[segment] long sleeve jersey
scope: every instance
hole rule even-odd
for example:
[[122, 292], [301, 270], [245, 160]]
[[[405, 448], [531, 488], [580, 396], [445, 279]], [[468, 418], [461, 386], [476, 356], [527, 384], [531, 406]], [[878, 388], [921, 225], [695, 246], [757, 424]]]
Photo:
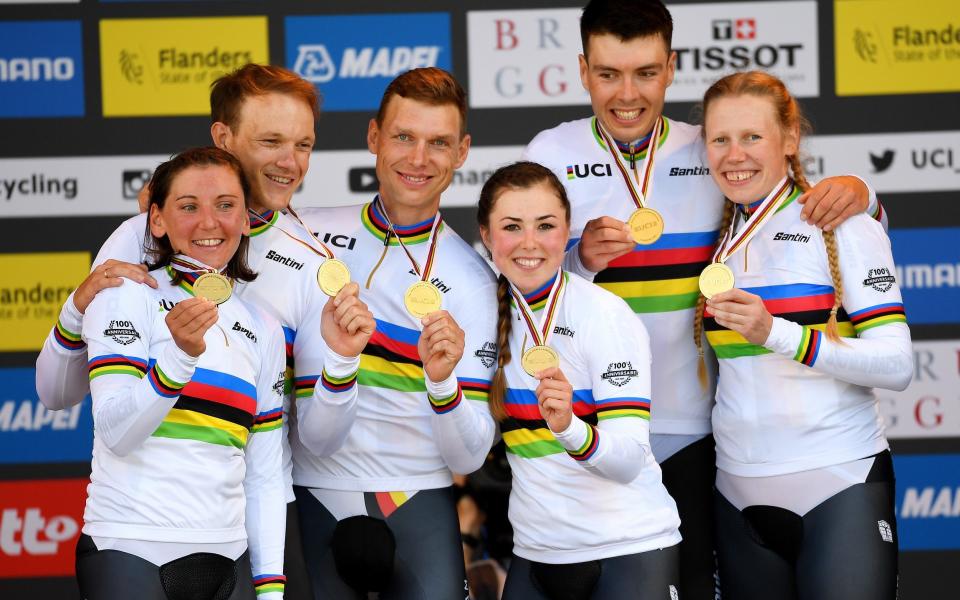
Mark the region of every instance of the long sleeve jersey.
[[[718, 468], [739, 476], [766, 476], [804, 471], [863, 458], [887, 448], [882, 420], [872, 387], [904, 389], [912, 377], [913, 365], [911, 344], [889, 242], [880, 224], [865, 215], [855, 215], [835, 231], [842, 282], [842, 308], [837, 315], [842, 344], [829, 340], [823, 331], [836, 297], [821, 230], [800, 221], [799, 190], [795, 190], [750, 241], [724, 261], [734, 271], [736, 287], [761, 297], [774, 318], [771, 332], [763, 346], [748, 343], [741, 335], [720, 326], [708, 315], [703, 326], [719, 360], [720, 374], [713, 419]], [[742, 228], [745, 218], [737, 215], [734, 225]]]
[[[525, 149], [524, 158], [549, 167], [565, 186], [571, 205], [571, 240], [565, 267], [623, 298], [645, 325], [653, 342], [654, 357], [652, 389], [655, 402], [651, 424], [654, 434], [702, 434], [711, 432], [710, 416], [715, 384], [714, 361], [709, 355], [706, 362], [710, 373], [707, 387], [700, 386], [696, 372], [700, 359], [691, 333], [698, 294], [698, 275], [710, 261], [721, 220], [724, 198], [710, 176], [700, 127], [665, 118], [654, 165], [652, 192], [645, 204], [661, 213], [665, 227], [663, 235], [651, 245], [636, 245], [633, 251], [612, 261], [608, 268], [595, 275], [584, 268], [579, 259], [579, 240], [587, 221], [606, 215], [625, 221], [636, 208], [597, 127], [595, 117], [560, 124], [537, 135]], [[648, 142], [631, 145], [617, 144], [629, 167], [640, 170], [646, 157]], [[868, 211], [879, 218], [882, 211], [872, 190]]]
[[[568, 283], [556, 313], [548, 343], [560, 356], [560, 368], [573, 388], [573, 421], [564, 432], [552, 432], [540, 415], [535, 392], [539, 382], [520, 367], [522, 352], [534, 343], [514, 303], [509, 343], [512, 359], [504, 369], [508, 389], [504, 404], [509, 417], [500, 426], [513, 476], [508, 515], [514, 530], [514, 552], [525, 559], [549, 563], [571, 563], [625, 555], [673, 545], [680, 541], [678, 512], [661, 479], [661, 471], [650, 450], [649, 439], [651, 354], [648, 333], [622, 300], [575, 275], [564, 273]], [[526, 296], [535, 318], [539, 318], [552, 282]]]
[[[285, 338], [286, 374], [284, 404], [284, 423], [289, 419], [293, 385], [294, 363], [297, 354], [321, 361], [330, 353], [319, 333], [319, 311], [326, 299], [316, 283], [316, 272], [323, 259], [290, 237], [286, 233], [307, 241], [309, 233], [288, 214], [269, 210], [261, 216], [250, 216], [250, 243], [248, 251], [248, 265], [259, 275], [254, 281], [236, 286], [236, 295], [254, 304], [279, 321]], [[38, 394], [48, 408], [61, 408], [81, 402], [87, 390], [86, 378], [85, 347], [78, 334], [84, 317], [76, 310], [71, 296], [64, 305], [57, 324], [48, 336], [37, 362]], [[98, 254], [94, 267], [111, 258], [135, 262], [144, 262], [143, 235], [146, 229], [146, 214], [140, 214], [125, 221], [110, 237]], [[323, 387], [317, 388], [317, 404], [335, 412], [349, 412], [357, 390], [348, 384], [332, 390]], [[283, 466], [287, 502], [292, 501], [292, 462], [289, 442], [283, 435]], [[356, 360], [332, 360], [330, 368], [331, 376], [348, 382], [356, 370]], [[311, 324], [309, 334], [302, 335], [302, 324], [315, 312], [317, 320]], [[337, 439], [327, 439], [327, 446], [336, 445]], [[342, 438], [343, 432], [337, 431], [336, 435]]]
[[129, 281], [101, 292], [89, 306], [83, 321], [82, 338], [86, 345], [95, 430], [91, 479], [84, 515], [84, 534], [161, 542], [222, 543], [248, 540], [254, 579], [272, 582], [263, 591], [279, 599], [276, 580], [283, 567], [285, 504], [281, 466], [281, 418], [284, 368], [283, 335], [277, 321], [235, 296], [219, 306], [219, 321], [204, 334], [205, 350], [199, 357], [191, 357], [175, 346], [164, 319], [177, 303], [192, 296], [191, 276], [174, 285], [169, 267], [152, 271], [160, 286], [157, 290]]
[[[294, 484], [307, 487], [353, 491], [387, 491], [433, 489], [452, 484], [451, 472], [470, 473], [481, 466], [495, 437], [495, 426], [486, 403], [495, 362], [496, 286], [493, 274], [483, 259], [452, 230], [441, 222], [436, 228], [437, 250], [428, 280], [441, 292], [443, 310], [448, 311], [465, 333], [465, 351], [452, 376], [443, 382], [431, 382], [425, 376], [417, 349], [421, 322], [406, 311], [403, 300], [407, 288], [420, 279], [403, 248], [397, 242], [398, 235], [421, 268], [426, 262], [435, 217], [421, 223], [392, 230], [374, 202], [365, 205], [302, 212], [302, 217], [320, 239], [339, 240], [338, 257], [349, 265], [353, 279], [361, 284], [360, 296], [376, 317], [376, 331], [360, 357], [357, 404], [353, 424], [341, 448], [323, 459], [309, 452], [303, 444], [306, 432], [291, 433], [294, 455]], [[336, 387], [337, 382], [326, 381], [317, 366], [297, 360], [297, 397], [312, 395], [315, 385]]]

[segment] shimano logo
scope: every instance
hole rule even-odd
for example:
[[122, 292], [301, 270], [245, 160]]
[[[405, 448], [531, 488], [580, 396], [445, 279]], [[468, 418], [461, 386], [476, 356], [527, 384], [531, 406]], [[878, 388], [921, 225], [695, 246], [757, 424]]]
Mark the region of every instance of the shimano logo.
[[903, 289], [944, 288], [950, 288], [957, 287], [960, 282], [960, 263], [936, 263], [932, 264], [922, 264], [896, 265], [896, 278]]
[[798, 233], [790, 233], [778, 232], [773, 236], [773, 241], [791, 241], [805, 243], [809, 242], [811, 236]]
[[908, 487], [905, 492], [900, 511], [899, 518], [923, 518], [956, 517], [960, 516], [960, 488], [926, 486], [925, 488]]
[[79, 530], [79, 525], [76, 520], [66, 515], [55, 516], [49, 519], [44, 519], [40, 508], [26, 508], [22, 515], [16, 508], [4, 509], [0, 521], [0, 550], [5, 556], [36, 555], [53, 555], [57, 553], [59, 543], [71, 539]]
[[352, 79], [382, 77], [393, 77], [415, 68], [436, 66], [442, 46], [434, 45], [421, 46], [371, 47], [349, 47], [345, 48], [339, 65], [335, 64], [324, 44], [303, 44], [298, 47], [298, 55], [293, 69], [304, 78], [314, 83], [326, 83], [337, 77], [341, 79]]
[[14, 58], [0, 58], [0, 82], [10, 82], [23, 81], [27, 82], [46, 81], [68, 81], [73, 79], [75, 72], [74, 60], [69, 57], [37, 57], [31, 58], [18, 57]]
[[709, 168], [701, 166], [694, 167], [684, 168], [676, 167], [672, 167], [669, 172], [669, 176], [673, 177], [676, 176], [692, 176], [709, 175]]
[[39, 401], [23, 400], [8, 400], [0, 404], [0, 432], [33, 431], [52, 430], [56, 431], [69, 430], [76, 430], [81, 412], [82, 404], [78, 404], [68, 409], [57, 411], [51, 411], [45, 408]]

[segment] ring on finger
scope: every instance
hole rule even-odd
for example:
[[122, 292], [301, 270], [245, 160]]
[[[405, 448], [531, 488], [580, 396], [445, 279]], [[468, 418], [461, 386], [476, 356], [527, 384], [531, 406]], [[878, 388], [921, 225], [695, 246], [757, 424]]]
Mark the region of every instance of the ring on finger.
[[105, 278], [110, 278], [109, 272], [109, 268], [108, 268], [104, 270], [104, 274]]

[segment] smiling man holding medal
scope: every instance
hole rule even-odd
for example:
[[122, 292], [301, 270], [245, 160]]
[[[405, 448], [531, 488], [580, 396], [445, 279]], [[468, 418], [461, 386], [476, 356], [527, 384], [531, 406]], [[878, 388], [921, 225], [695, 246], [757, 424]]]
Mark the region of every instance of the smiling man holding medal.
[[[486, 401], [495, 362], [496, 282], [486, 262], [441, 219], [440, 197], [467, 156], [471, 139], [466, 133], [466, 99], [464, 91], [448, 72], [435, 68], [421, 68], [402, 74], [387, 86], [377, 115], [369, 123], [366, 143], [375, 157], [380, 193], [367, 204], [302, 214], [321, 239], [327, 234], [343, 235], [356, 240], [339, 254], [361, 284], [360, 297], [376, 315], [376, 331], [361, 355], [358, 379], [359, 397], [354, 421], [341, 449], [325, 459], [294, 448], [294, 480], [303, 538], [313, 542], [304, 548], [317, 598], [366, 598], [366, 590], [381, 590], [392, 598], [463, 599], [467, 594], [461, 543], [450, 473], [469, 473], [481, 467], [494, 439], [495, 429]], [[300, 429], [299, 439], [309, 446], [311, 433]]]
[[[375, 328], [372, 315], [358, 297], [358, 284], [349, 282], [350, 274], [345, 264], [335, 259], [332, 251], [311, 234], [288, 204], [306, 174], [315, 138], [314, 125], [318, 113], [316, 88], [293, 72], [279, 67], [249, 64], [217, 80], [211, 91], [212, 137], [215, 145], [238, 158], [250, 187], [248, 216], [250, 235], [248, 264], [258, 277], [250, 283], [237, 283], [217, 273], [202, 274], [193, 293], [219, 302], [234, 292], [281, 322], [286, 340], [286, 371], [274, 374], [276, 388], [284, 390], [284, 424], [294, 417], [291, 407], [295, 363], [304, 380], [323, 383], [303, 388], [297, 398], [301, 416], [324, 437], [324, 450], [331, 453], [347, 433], [329, 428], [325, 424], [347, 422], [338, 415], [355, 410], [358, 356]], [[157, 287], [141, 263], [145, 253], [143, 242], [147, 219], [145, 212], [124, 222], [105, 243], [97, 257], [90, 275], [67, 301], [37, 361], [37, 387], [40, 400], [50, 409], [67, 407], [82, 401], [87, 389], [86, 348], [74, 332], [80, 331], [84, 311], [99, 290], [137, 282]], [[292, 489], [290, 447], [285, 434], [283, 445], [284, 478], [288, 521], [284, 568], [292, 585], [284, 591], [284, 576], [278, 573], [264, 582], [271, 590], [285, 592], [287, 599], [311, 598], [302, 560]], [[242, 322], [218, 324], [241, 333], [248, 328]]]
[[[677, 55], [671, 51], [672, 18], [660, 1], [597, 0], [586, 5], [581, 20], [582, 54], [579, 58], [581, 81], [590, 95], [594, 115], [541, 132], [527, 147], [523, 157], [549, 167], [564, 183], [572, 206], [571, 245], [565, 266], [623, 298], [646, 325], [653, 347], [651, 445], [681, 516], [680, 597], [698, 600], [715, 597], [712, 500], [715, 455], [710, 423], [716, 365], [709, 359], [707, 385], [698, 382], [699, 353], [691, 335], [700, 274], [710, 264], [722, 216], [723, 196], [711, 179], [699, 127], [664, 117], [665, 94], [674, 77]], [[828, 229], [872, 205], [882, 213], [867, 185], [855, 177], [836, 177], [823, 180], [802, 197], [804, 219]], [[594, 177], [589, 167], [598, 163], [610, 167], [611, 177]]]

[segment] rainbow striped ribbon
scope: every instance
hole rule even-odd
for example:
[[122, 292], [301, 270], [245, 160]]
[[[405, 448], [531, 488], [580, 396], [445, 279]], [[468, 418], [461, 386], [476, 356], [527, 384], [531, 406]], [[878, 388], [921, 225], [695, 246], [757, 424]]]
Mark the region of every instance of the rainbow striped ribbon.
[[770, 192], [755, 211], [751, 215], [745, 225], [738, 233], [734, 234], [734, 228], [736, 224], [736, 218], [732, 221], [728, 230], [713, 255], [712, 262], [724, 262], [741, 247], [748, 243], [756, 233], [760, 231], [765, 223], [776, 213], [779, 206], [783, 201], [791, 196], [794, 188], [794, 182], [786, 175]]
[[412, 265], [415, 271], [422, 281], [427, 282], [433, 267], [438, 244], [438, 239], [437, 232], [442, 220], [441, 216], [439, 212], [435, 215], [433, 224], [430, 233], [430, 244], [426, 260], [422, 268], [409, 251], [399, 235], [396, 234], [393, 224], [379, 196], [374, 201], [378, 203], [380, 211], [388, 223], [388, 239], [391, 232], [395, 235], [399, 244], [406, 254]]
[[560, 269], [551, 288], [539, 326], [536, 323], [531, 310], [522, 293], [510, 282], [511, 293], [518, 309], [536, 345], [546, 345], [552, 329], [552, 323], [558, 310], [566, 284], [566, 279], [562, 270]]
[[[299, 237], [288, 232], [284, 229], [276, 225], [272, 226], [294, 241], [303, 246], [312, 252], [327, 259], [335, 258], [334, 254], [331, 249], [318, 239], [313, 234], [302, 220], [291, 207], [287, 207], [286, 211], [294, 220], [300, 224], [303, 229], [307, 234], [307, 237], [320, 246], [320, 249], [315, 248], [312, 244], [304, 241]], [[251, 215], [265, 224], [269, 225], [269, 221], [266, 220], [260, 215], [254, 211], [249, 211]]]
[[651, 135], [646, 156], [641, 169], [636, 171], [637, 180], [630, 176], [629, 170], [614, 140], [604, 129], [599, 119], [595, 120], [597, 130], [605, 141], [608, 150], [612, 156], [619, 172], [626, 184], [631, 197], [637, 208], [644, 208], [646, 199], [652, 194], [654, 159], [659, 143], [659, 139], [664, 125], [662, 115], [655, 122]]

